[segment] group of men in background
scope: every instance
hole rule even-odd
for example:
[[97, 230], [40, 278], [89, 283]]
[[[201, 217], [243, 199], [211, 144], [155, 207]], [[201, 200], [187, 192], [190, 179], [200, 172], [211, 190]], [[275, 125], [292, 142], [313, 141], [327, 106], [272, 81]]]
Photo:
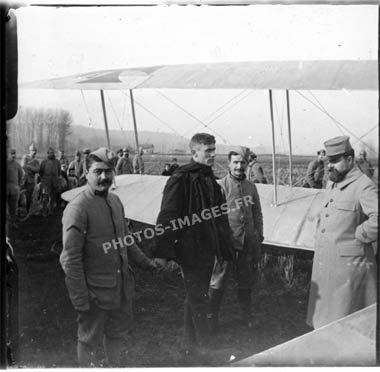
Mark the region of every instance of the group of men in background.
[[[310, 162], [307, 169], [306, 175], [303, 181], [303, 187], [320, 189], [325, 188], [328, 180], [327, 162], [325, 149], [321, 149], [317, 151], [317, 158]], [[366, 175], [371, 179], [373, 179], [374, 173], [374, 169], [371, 163], [367, 158], [367, 153], [364, 149], [360, 151], [359, 156], [355, 161], [356, 164], [360, 171]]]
[[[56, 157], [54, 148], [50, 147], [47, 152], [47, 157], [40, 162], [37, 158], [37, 147], [32, 143], [29, 147], [29, 153], [23, 156], [20, 165], [16, 159], [17, 154], [15, 149], [11, 149], [9, 153], [9, 158], [7, 162], [7, 178], [6, 193], [9, 221], [9, 226], [16, 228], [18, 216], [22, 221], [32, 214], [40, 214], [47, 216], [52, 214], [55, 207], [63, 205], [60, 194], [65, 191], [79, 186], [83, 186], [86, 182], [86, 176], [87, 166], [86, 160], [91, 151], [88, 147], [80, 151], [76, 151], [74, 159], [70, 163], [62, 149], [58, 151], [58, 156]], [[132, 162], [129, 158], [129, 150], [124, 148], [115, 168], [116, 174], [128, 174], [144, 172], [144, 165], [142, 157], [143, 153], [142, 146], [139, 151], [135, 156]], [[22, 219], [18, 214], [18, 207], [23, 201], [25, 204], [26, 215]]]

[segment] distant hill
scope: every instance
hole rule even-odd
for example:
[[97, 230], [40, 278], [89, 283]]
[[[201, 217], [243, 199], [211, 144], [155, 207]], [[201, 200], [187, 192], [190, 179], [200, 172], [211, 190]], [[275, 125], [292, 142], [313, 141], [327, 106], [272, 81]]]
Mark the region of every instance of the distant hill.
[[[174, 134], [162, 132], [144, 131], [139, 131], [138, 136], [140, 144], [154, 144], [154, 153], [189, 153], [189, 143], [190, 139]], [[107, 145], [105, 130], [86, 126], [74, 125], [70, 127], [70, 133], [68, 140], [67, 148], [66, 152], [71, 153], [77, 149], [90, 148], [94, 148]], [[125, 147], [135, 150], [135, 136], [133, 131], [109, 130], [111, 146], [115, 150]], [[226, 154], [230, 151], [237, 150], [239, 146], [235, 145], [228, 145], [217, 142], [217, 149], [219, 154]], [[271, 153], [271, 149], [264, 146], [253, 147], [253, 151], [259, 154], [266, 154]]]
[[[70, 135], [68, 138], [67, 152], [72, 152], [77, 149], [81, 149], [88, 147], [92, 149], [98, 147], [107, 145], [105, 130], [101, 129], [76, 125], [70, 127]], [[154, 152], [163, 153], [168, 153], [176, 149], [188, 152], [188, 147], [189, 139], [174, 134], [168, 133], [148, 131], [139, 131], [138, 136], [139, 144], [145, 144], [149, 143], [154, 145]], [[135, 148], [135, 136], [133, 131], [110, 130], [109, 133], [110, 137], [111, 147], [115, 150], [125, 147], [128, 147], [134, 150]]]

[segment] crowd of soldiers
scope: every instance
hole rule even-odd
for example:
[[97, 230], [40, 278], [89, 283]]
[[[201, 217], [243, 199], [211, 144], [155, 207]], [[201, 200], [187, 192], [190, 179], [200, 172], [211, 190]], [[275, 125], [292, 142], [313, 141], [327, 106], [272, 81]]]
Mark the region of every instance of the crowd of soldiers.
[[[308, 166], [305, 178], [303, 180], [303, 187], [320, 189], [325, 188], [328, 180], [328, 163], [325, 149], [321, 149], [317, 151], [317, 158], [310, 162]], [[370, 178], [377, 182], [375, 175], [375, 171], [371, 163], [367, 158], [367, 153], [364, 149], [360, 151], [359, 156], [355, 161], [356, 164], [360, 171]]]
[[[12, 228], [18, 228], [18, 222], [23, 222], [31, 215], [41, 215], [45, 217], [53, 214], [56, 208], [64, 207], [65, 205], [60, 196], [62, 192], [84, 185], [86, 182], [87, 165], [86, 160], [91, 151], [89, 147], [75, 152], [74, 159], [70, 163], [63, 149], [58, 150], [58, 156], [56, 157], [54, 148], [50, 147], [47, 152], [47, 157], [40, 162], [37, 158], [37, 147], [32, 143], [29, 147], [29, 154], [24, 155], [21, 160], [21, 165], [16, 159], [17, 155], [15, 149], [10, 149], [7, 164], [6, 192], [7, 204], [8, 226]], [[144, 173], [143, 150], [141, 146], [138, 153], [134, 157], [132, 161], [129, 158], [129, 149], [125, 148], [118, 151], [119, 157], [115, 167], [115, 175], [139, 173]], [[24, 204], [26, 213], [22, 216], [20, 210]]]

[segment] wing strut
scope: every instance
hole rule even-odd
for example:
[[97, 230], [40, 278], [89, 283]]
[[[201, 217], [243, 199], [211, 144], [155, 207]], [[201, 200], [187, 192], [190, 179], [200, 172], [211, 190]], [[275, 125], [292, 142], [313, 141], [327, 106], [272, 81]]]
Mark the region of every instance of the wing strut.
[[106, 111], [104, 96], [104, 92], [105, 91], [101, 90], [100, 91], [102, 106], [103, 113], [105, 126], [107, 141], [107, 145], [110, 150], [111, 148], [111, 147], [109, 135], [108, 125]]
[[141, 160], [139, 150], [139, 145], [138, 136], [136, 119], [134, 103], [133, 94], [132, 89], [129, 90], [130, 94], [131, 106], [133, 120], [134, 128], [135, 139], [136, 147], [136, 154], [138, 154], [137, 160], [139, 163], [139, 171], [141, 175], [142, 173]]
[[273, 206], [277, 207], [277, 189], [276, 168], [276, 161], [275, 156], [276, 158], [275, 139], [274, 116], [273, 113], [273, 104], [272, 91], [270, 88], [269, 93], [270, 111], [272, 130], [272, 156], [273, 176], [273, 183], [274, 187], [273, 202]]
[[293, 184], [292, 181], [292, 147], [291, 128], [290, 109], [290, 99], [289, 92], [290, 91], [286, 90], [287, 111], [288, 130], [289, 150], [289, 182], [291, 189]]

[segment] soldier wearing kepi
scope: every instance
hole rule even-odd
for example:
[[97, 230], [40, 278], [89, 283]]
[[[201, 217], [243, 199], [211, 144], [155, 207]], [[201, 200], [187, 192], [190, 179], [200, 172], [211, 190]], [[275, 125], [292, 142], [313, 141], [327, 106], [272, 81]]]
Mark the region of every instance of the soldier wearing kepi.
[[328, 169], [329, 181], [327, 185], [326, 196], [318, 220], [313, 267], [307, 317], [307, 323], [317, 329], [324, 325], [370, 305], [376, 301], [376, 280], [377, 268], [374, 252], [371, 243], [377, 239], [378, 227], [378, 196], [377, 189], [372, 181], [359, 170], [355, 163], [354, 152], [347, 136], [339, 136], [324, 142], [328, 159]]
[[370, 178], [372, 179], [374, 174], [374, 169], [370, 161], [368, 160], [367, 159], [367, 153], [364, 149], [360, 151], [359, 156], [359, 157], [356, 162], [360, 170]]
[[41, 177], [42, 197], [42, 212], [43, 216], [45, 216], [53, 214], [53, 211], [56, 204], [56, 198], [59, 188], [61, 177], [61, 168], [60, 163], [55, 157], [55, 153], [53, 148], [49, 147], [47, 154], [47, 158], [42, 161], [40, 167], [39, 173]]
[[40, 167], [40, 164], [36, 157], [37, 149], [33, 143], [29, 146], [29, 155], [24, 155], [21, 161], [21, 165], [25, 173], [25, 178], [23, 188], [25, 190], [26, 200], [26, 212], [28, 213], [30, 209], [32, 202], [33, 191], [35, 186], [35, 181], [36, 175], [39, 171]]
[[261, 166], [258, 162], [257, 160], [257, 156], [254, 152], [250, 151], [248, 157], [249, 155], [249, 162], [247, 167], [246, 168], [246, 172], [247, 180], [248, 180], [255, 183], [260, 183], [267, 184], [267, 180], [265, 176], [264, 172]]
[[213, 332], [218, 330], [218, 316], [224, 290], [228, 276], [228, 272], [234, 270], [234, 274], [237, 284], [237, 297], [241, 310], [241, 319], [244, 326], [252, 327], [251, 311], [252, 293], [252, 289], [257, 272], [257, 265], [260, 257], [261, 249], [261, 244], [263, 240], [263, 219], [260, 200], [255, 184], [246, 180], [245, 170], [248, 162], [244, 155], [243, 151], [239, 152], [231, 151], [228, 155], [228, 163], [229, 173], [223, 178], [218, 181], [226, 198], [229, 210], [228, 217], [229, 222], [233, 235], [233, 246], [235, 258], [234, 264], [225, 262], [216, 262], [214, 268], [210, 284], [209, 294], [210, 298], [210, 307], [208, 315]]
[[190, 141], [190, 147], [192, 154], [191, 162], [178, 168], [168, 181], [164, 189], [161, 207], [156, 226], [163, 228], [164, 234], [157, 234], [155, 249], [155, 255], [159, 264], [166, 265], [168, 260], [174, 260], [181, 266], [186, 294], [184, 310], [184, 337], [181, 351], [186, 356], [203, 358], [202, 350], [197, 347], [208, 347], [210, 340], [210, 331], [207, 317], [208, 307], [208, 290], [215, 259], [219, 262], [232, 259], [230, 236], [230, 230], [226, 214], [221, 209], [225, 201], [212, 170], [215, 156], [215, 137], [206, 133], [196, 133]]
[[132, 162], [129, 157], [129, 151], [127, 148], [123, 148], [122, 156], [118, 159], [115, 170], [116, 170], [116, 175], [131, 174], [133, 174], [133, 167]]
[[153, 269], [157, 266], [154, 261], [146, 257], [136, 245], [125, 237], [130, 236], [124, 217], [124, 210], [120, 199], [114, 194], [108, 192], [112, 183], [115, 154], [106, 148], [101, 148], [89, 154], [87, 161], [87, 186], [67, 206], [63, 215], [63, 249], [60, 257], [60, 261], [66, 276], [66, 283], [72, 303], [78, 314], [78, 344], [77, 348], [79, 365], [85, 367], [91, 366], [94, 347], [103, 339], [106, 361], [109, 366], [120, 366], [120, 350], [124, 334], [130, 327], [132, 320], [132, 308], [134, 293], [134, 279], [128, 265], [129, 257], [144, 268]]
[[303, 187], [308, 188], [313, 188], [320, 189], [324, 186], [323, 184], [325, 173], [325, 160], [326, 152], [323, 148], [317, 152], [318, 158], [310, 162], [308, 166]]

